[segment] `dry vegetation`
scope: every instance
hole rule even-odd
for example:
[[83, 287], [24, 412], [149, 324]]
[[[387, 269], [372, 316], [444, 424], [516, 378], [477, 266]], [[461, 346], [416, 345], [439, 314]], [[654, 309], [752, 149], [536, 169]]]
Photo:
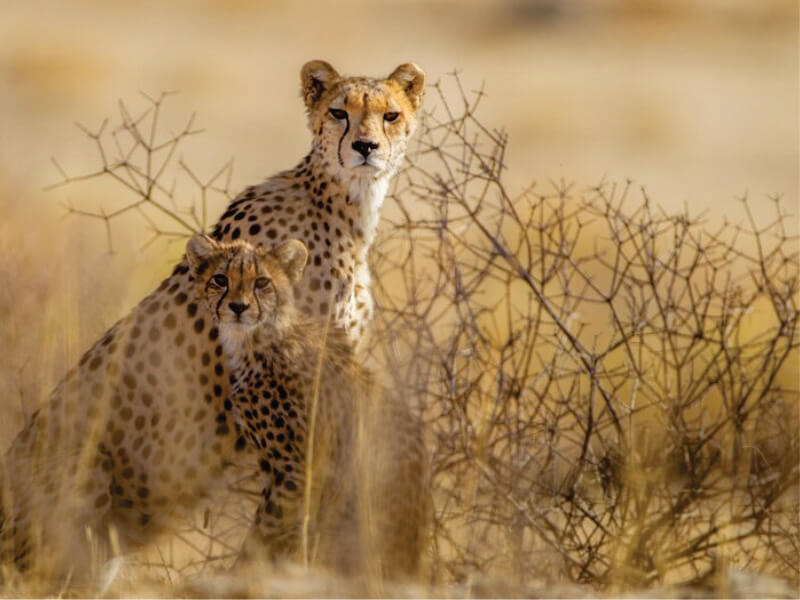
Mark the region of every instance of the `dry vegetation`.
[[393, 197], [400, 209], [375, 252], [381, 303], [377, 341], [395, 385], [408, 387], [421, 400], [430, 430], [436, 500], [436, 532], [431, 564], [438, 578], [460, 580], [475, 572], [496, 572], [522, 581], [536, 574], [616, 589], [705, 580], [724, 562], [798, 581], [800, 541], [798, 525], [798, 260], [796, 240], [786, 232], [785, 204], [774, 198], [774, 220], [756, 224], [745, 198], [737, 208], [744, 222], [719, 224], [713, 216], [663, 213], [637, 185], [604, 183], [580, 193], [564, 182], [531, 188], [514, 198], [503, 183], [504, 134], [488, 130], [475, 115], [481, 95], [464, 93], [456, 77], [445, 93], [437, 86], [439, 113], [430, 116], [406, 170], [398, 178]]
[[[554, 585], [581, 584], [586, 591], [622, 591], [680, 583], [724, 594], [730, 566], [800, 584], [800, 435], [798, 431], [798, 252], [784, 201], [774, 198], [774, 219], [759, 223], [743, 198], [727, 222], [714, 215], [666, 214], [636, 184], [604, 182], [586, 191], [564, 181], [531, 187], [516, 196], [507, 189], [504, 171], [505, 134], [486, 127], [477, 115], [482, 94], [463, 90], [456, 76], [429, 90], [429, 111], [405, 167], [396, 180], [373, 258], [379, 311], [372, 337], [372, 362], [389, 384], [404, 390], [426, 418], [435, 512], [426, 580], [397, 593], [469, 594], [476, 581], [484, 582], [483, 594], [554, 593]], [[112, 248], [117, 218], [137, 214], [151, 232], [140, 240], [183, 239], [214, 220], [206, 202], [210, 194], [229, 198], [230, 166], [203, 178], [179, 160], [179, 146], [195, 132], [192, 119], [176, 134], [162, 135], [157, 118], [165, 97], [145, 100], [146, 110], [133, 115], [121, 104], [119, 125], [86, 132], [100, 154], [97, 168], [82, 176], [61, 175], [75, 198], [79, 184], [99, 179], [119, 183], [119, 197], [103, 212], [72, 203], [67, 212], [100, 221]], [[304, 575], [263, 577], [263, 587], [228, 587], [224, 577], [182, 587], [182, 577], [228, 565], [248, 511], [246, 498], [233, 517], [219, 510], [188, 518], [179, 551], [169, 552], [173, 539], [143, 559], [169, 588], [128, 588], [144, 593], [172, 593], [306, 595], [342, 593], [335, 581], [310, 585]], [[782, 587], [753, 593], [781, 594]], [[187, 211], [187, 196], [198, 200]]]

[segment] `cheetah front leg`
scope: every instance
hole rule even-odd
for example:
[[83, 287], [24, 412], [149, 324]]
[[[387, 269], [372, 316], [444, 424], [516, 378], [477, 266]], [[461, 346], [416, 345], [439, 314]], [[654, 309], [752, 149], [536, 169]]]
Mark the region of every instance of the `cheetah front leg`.
[[302, 549], [303, 523], [308, 512], [304, 495], [304, 472], [294, 463], [287, 460], [269, 460], [262, 458], [260, 462], [261, 469], [264, 474], [264, 483], [261, 494], [261, 500], [256, 510], [254, 521], [237, 563], [264, 558], [274, 563], [286, 558], [297, 558]]

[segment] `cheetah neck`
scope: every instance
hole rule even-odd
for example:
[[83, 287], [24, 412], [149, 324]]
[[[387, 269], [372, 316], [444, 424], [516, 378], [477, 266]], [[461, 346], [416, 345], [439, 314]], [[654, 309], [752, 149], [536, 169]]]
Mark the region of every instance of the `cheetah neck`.
[[318, 181], [331, 181], [330, 189], [335, 196], [334, 200], [335, 208], [340, 209], [353, 223], [353, 235], [363, 241], [361, 250], [365, 255], [375, 238], [381, 210], [394, 170], [377, 173], [369, 172], [360, 174], [342, 169], [332, 170], [331, 166], [313, 149], [306, 160], [311, 163], [311, 169]]
[[250, 332], [239, 331], [228, 328], [220, 328], [220, 337], [230, 370], [236, 379], [240, 378], [247, 368], [254, 351], [254, 335]]
[[281, 348], [283, 353], [290, 357], [295, 353], [296, 344], [292, 343], [293, 334], [297, 334], [298, 323], [306, 323], [302, 320], [298, 321], [299, 314], [291, 310], [290, 315], [282, 322], [277, 324], [271, 322], [263, 323], [249, 330], [226, 327], [220, 328], [220, 337], [229, 367], [234, 378], [238, 380], [243, 378], [251, 368], [265, 356], [273, 352], [275, 348]]
[[350, 202], [358, 207], [358, 221], [363, 234], [366, 248], [370, 247], [374, 240], [381, 210], [389, 184], [389, 175], [378, 178], [352, 178], [347, 185]]

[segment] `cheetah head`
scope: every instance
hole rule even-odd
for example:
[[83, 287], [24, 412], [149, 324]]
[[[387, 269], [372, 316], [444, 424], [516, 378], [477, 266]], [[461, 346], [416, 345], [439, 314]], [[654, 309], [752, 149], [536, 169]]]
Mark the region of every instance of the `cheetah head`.
[[314, 150], [320, 154], [324, 164], [334, 177], [348, 184], [354, 180], [387, 179], [396, 171], [405, 154], [407, 143], [416, 126], [417, 111], [420, 105], [424, 89], [425, 75], [417, 65], [410, 63], [399, 65], [387, 78], [343, 77], [326, 61], [315, 60], [303, 65], [301, 72], [302, 93], [308, 113], [309, 125], [314, 136]]
[[281, 333], [292, 319], [294, 311], [293, 285], [299, 281], [305, 268], [308, 254], [305, 245], [297, 240], [289, 240], [270, 250], [240, 240], [228, 243], [221, 243], [203, 234], [197, 234], [188, 241], [186, 252], [188, 261], [200, 295], [206, 303], [223, 339], [245, 337], [252, 334], [257, 328], [268, 326], [276, 333]]

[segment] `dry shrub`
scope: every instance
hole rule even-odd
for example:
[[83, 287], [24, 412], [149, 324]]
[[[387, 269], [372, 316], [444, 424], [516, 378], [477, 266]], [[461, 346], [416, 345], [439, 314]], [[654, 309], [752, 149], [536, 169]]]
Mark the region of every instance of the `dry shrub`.
[[752, 569], [798, 578], [798, 316], [798, 254], [781, 201], [774, 198], [774, 220], [759, 226], [746, 199], [741, 201], [742, 226], [684, 212], [668, 215], [631, 182], [601, 184], [582, 193], [562, 181], [512, 196], [504, 183], [505, 134], [488, 129], [476, 115], [482, 93], [466, 94], [457, 77], [432, 89], [435, 105], [392, 192], [396, 207], [373, 254], [380, 309], [374, 335], [383, 371], [420, 401], [430, 432], [436, 514], [433, 572], [460, 580], [479, 570], [527, 579], [538, 574], [597, 585], [627, 586], [703, 579], [724, 560]]
[[144, 241], [143, 248], [158, 240], [177, 240], [183, 242], [196, 231], [206, 229], [209, 224], [209, 203], [218, 204], [220, 199], [230, 201], [234, 196], [230, 191], [233, 163], [229, 161], [207, 179], [202, 180], [180, 155], [188, 138], [202, 132], [194, 126], [195, 114], [184, 121], [177, 130], [164, 134], [163, 115], [164, 102], [175, 92], [162, 92], [156, 99], [143, 93], [145, 108], [134, 114], [122, 100], [118, 103], [119, 120], [109, 128], [110, 120], [106, 117], [94, 131], [81, 124], [76, 124], [94, 145], [100, 163], [95, 170], [77, 175], [69, 175], [55, 158], [51, 159], [62, 179], [46, 188], [52, 190], [88, 181], [106, 185], [105, 189], [113, 192], [111, 206], [92, 210], [66, 203], [66, 213], [101, 222], [104, 227], [109, 251], [114, 252], [113, 223], [134, 215], [146, 228], [150, 236]]
[[[476, 573], [501, 575], [523, 582], [536, 580], [586, 583], [618, 589], [667, 582], [701, 582], [727, 563], [800, 581], [798, 394], [798, 253], [781, 200], [774, 199], [774, 220], [759, 225], [746, 199], [740, 203], [741, 223], [723, 222], [713, 216], [665, 213], [631, 182], [604, 183], [582, 192], [563, 182], [531, 187], [515, 197], [504, 184], [505, 135], [483, 125], [476, 114], [482, 95], [465, 92], [457, 76], [430, 89], [427, 112], [414, 146], [386, 204], [380, 238], [373, 251], [375, 290], [380, 306], [372, 334], [371, 363], [423, 413], [427, 426], [435, 507], [429, 561], [433, 582], [469, 581]], [[63, 184], [111, 177], [127, 194], [112, 211], [92, 213], [71, 206], [69, 211], [101, 219], [108, 230], [119, 215], [140, 213], [154, 237], [182, 238], [207, 225], [206, 193], [228, 194], [229, 166], [204, 181], [175, 159], [175, 147], [194, 131], [191, 125], [159, 142], [157, 116], [163, 97], [135, 119], [122, 107], [121, 126], [112, 132], [114, 157], [103, 143], [105, 130], [89, 134], [101, 153], [101, 167], [82, 177], [64, 176]], [[231, 556], [230, 524], [218, 535], [208, 514], [190, 526], [194, 556], [180, 564], [203, 567]], [[196, 205], [179, 209], [174, 186], [165, 183], [179, 171], [201, 190]], [[171, 573], [182, 568], [171, 558], [154, 563]]]

